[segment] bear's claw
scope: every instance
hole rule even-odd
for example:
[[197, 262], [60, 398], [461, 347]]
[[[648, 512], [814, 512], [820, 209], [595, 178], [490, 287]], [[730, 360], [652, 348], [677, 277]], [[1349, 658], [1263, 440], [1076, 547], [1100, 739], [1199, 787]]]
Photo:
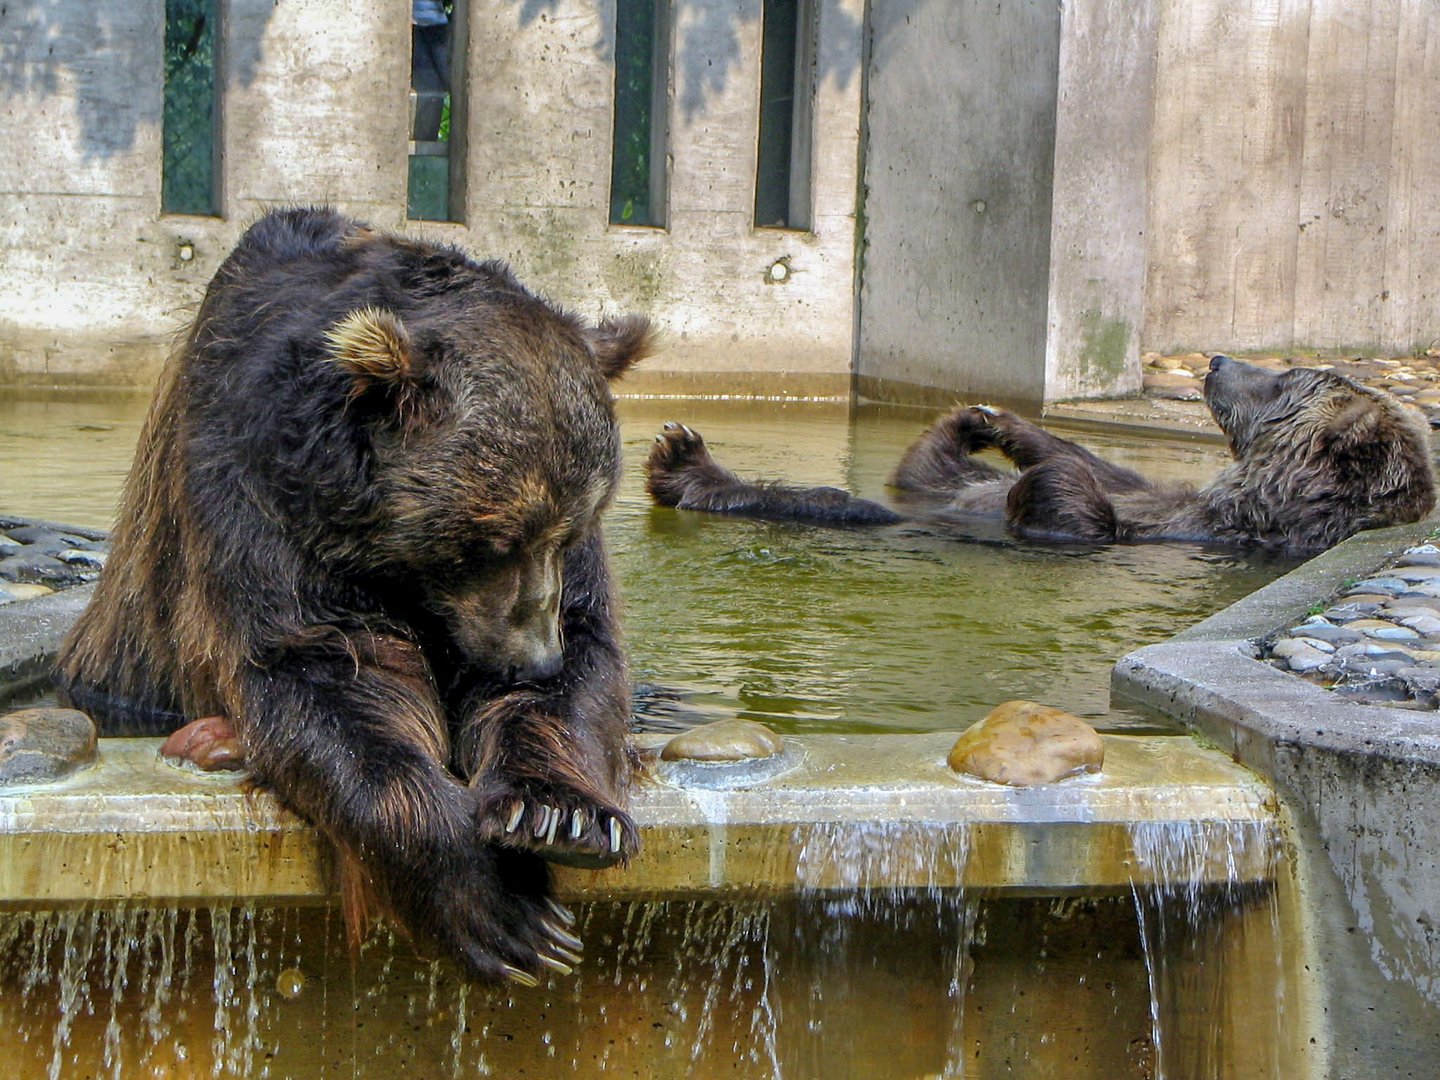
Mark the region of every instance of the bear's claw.
[[[607, 867], [626, 860], [638, 849], [638, 836], [631, 820], [618, 809], [602, 806], [575, 806], [576, 794], [548, 792], [545, 800], [514, 795], [492, 799], [480, 815], [482, 829], [504, 846], [529, 850], [552, 862], [592, 869]], [[573, 926], [573, 914], [567, 921]]]

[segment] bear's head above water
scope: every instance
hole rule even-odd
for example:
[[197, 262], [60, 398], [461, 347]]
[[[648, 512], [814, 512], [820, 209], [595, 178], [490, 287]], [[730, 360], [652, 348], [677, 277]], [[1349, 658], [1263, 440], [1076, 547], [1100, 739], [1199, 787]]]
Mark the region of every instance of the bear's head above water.
[[649, 351], [649, 323], [634, 317], [587, 325], [527, 291], [497, 262], [477, 264], [453, 252], [371, 234], [356, 243], [382, 247], [376, 256], [400, 262], [391, 279], [410, 282], [401, 305], [357, 307], [323, 330], [330, 360], [345, 376], [349, 411], [363, 415], [370, 435], [375, 520], [362, 561], [367, 573], [417, 589], [424, 605], [443, 618], [465, 660], [509, 681], [543, 680], [558, 673], [562, 661], [560, 610], [566, 552], [594, 532], [620, 477], [620, 446], [609, 383]]
[[1292, 546], [1323, 548], [1360, 529], [1417, 520], [1433, 508], [1435, 496], [1428, 431], [1420, 417], [1391, 394], [1365, 386], [1333, 372], [1301, 367], [1277, 372], [1219, 355], [1213, 357], [1204, 387], [1206, 402], [1229, 443], [1235, 461], [1205, 492], [1212, 503], [1227, 502], [1244, 526], [1261, 535], [1280, 534], [1305, 540]]

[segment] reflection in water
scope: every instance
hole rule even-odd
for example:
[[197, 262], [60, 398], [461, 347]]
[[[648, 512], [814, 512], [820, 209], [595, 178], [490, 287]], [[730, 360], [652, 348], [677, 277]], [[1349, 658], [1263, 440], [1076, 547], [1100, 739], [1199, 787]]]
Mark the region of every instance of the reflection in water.
[[[1259, 587], [1294, 564], [1271, 557], [1174, 544], [1086, 549], [1015, 543], [996, 531], [964, 541], [920, 525], [846, 531], [746, 521], [653, 508], [642, 488], [640, 465], [661, 422], [674, 417], [702, 429], [719, 458], [740, 472], [842, 486], [868, 497], [883, 498], [885, 475], [932, 414], [919, 411], [806, 404], [627, 401], [620, 404], [628, 467], [606, 530], [625, 602], [627, 642], [636, 679], [681, 691], [641, 703], [648, 725], [661, 729], [738, 714], [790, 732], [922, 731], [961, 728], [1009, 697], [1035, 698], [1090, 717], [1104, 728], [1133, 730], [1155, 721], [1107, 708], [1109, 671], [1115, 660], [1138, 645], [1160, 640]], [[0, 396], [0, 510], [81, 524], [108, 525], [147, 402], [143, 395]], [[1219, 468], [1223, 453], [1217, 446], [1081, 436], [1079, 442], [1156, 478], [1202, 481]]]

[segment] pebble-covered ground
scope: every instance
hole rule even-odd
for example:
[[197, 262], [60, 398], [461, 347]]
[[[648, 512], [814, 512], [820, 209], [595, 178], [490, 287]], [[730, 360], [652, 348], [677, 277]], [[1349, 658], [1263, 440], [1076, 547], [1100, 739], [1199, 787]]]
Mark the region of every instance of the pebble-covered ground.
[[1272, 664], [1333, 689], [1338, 695], [1358, 702], [1418, 709], [1440, 708], [1440, 547], [1429, 543], [1406, 550], [1391, 566], [1362, 580], [1352, 582], [1325, 608], [1277, 635], [1264, 652]]
[[[1313, 358], [1237, 357], [1274, 371], [1299, 366], [1335, 371], [1372, 387], [1387, 390], [1423, 413], [1432, 426], [1440, 429], [1440, 349], [1431, 349], [1421, 356], [1397, 358], [1358, 358], [1338, 360], [1318, 360]], [[1147, 352], [1142, 358], [1145, 396], [1164, 400], [1201, 401], [1204, 376], [1212, 354], [1196, 353], [1170, 356]]]
[[62, 527], [12, 518], [0, 518], [0, 605], [43, 595], [96, 579], [105, 561], [109, 543], [91, 530], [70, 531]]

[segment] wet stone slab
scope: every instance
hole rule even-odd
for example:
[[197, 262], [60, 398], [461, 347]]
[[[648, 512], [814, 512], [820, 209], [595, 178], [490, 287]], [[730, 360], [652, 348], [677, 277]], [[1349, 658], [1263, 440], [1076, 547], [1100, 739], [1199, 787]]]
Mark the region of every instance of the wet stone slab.
[[[700, 786], [659, 769], [634, 790], [633, 807], [644, 849], [628, 868], [591, 871], [556, 867], [561, 898], [595, 900], [697, 895], [720, 889], [735, 894], [779, 895], [801, 889], [978, 888], [1008, 890], [1126, 889], [1176, 875], [1195, 882], [1269, 881], [1274, 874], [1277, 825], [1272, 794], [1251, 772], [1184, 736], [1104, 736], [1104, 772], [1032, 788], [1012, 788], [954, 774], [945, 761], [956, 733], [905, 736], [791, 736], [785, 740], [791, 766], [774, 775], [747, 775], [728, 787]], [[102, 739], [97, 766], [43, 787], [0, 791], [0, 904], [42, 905], [75, 901], [119, 901], [135, 897], [194, 902], [217, 898], [316, 899], [330, 895], [325, 848], [315, 832], [264, 792], [251, 791], [243, 774], [200, 775], [161, 763], [158, 739]], [[1156, 829], [1184, 837], [1185, 867], [1153, 867], [1138, 846]], [[658, 757], [662, 737], [640, 736], [641, 749]]]

